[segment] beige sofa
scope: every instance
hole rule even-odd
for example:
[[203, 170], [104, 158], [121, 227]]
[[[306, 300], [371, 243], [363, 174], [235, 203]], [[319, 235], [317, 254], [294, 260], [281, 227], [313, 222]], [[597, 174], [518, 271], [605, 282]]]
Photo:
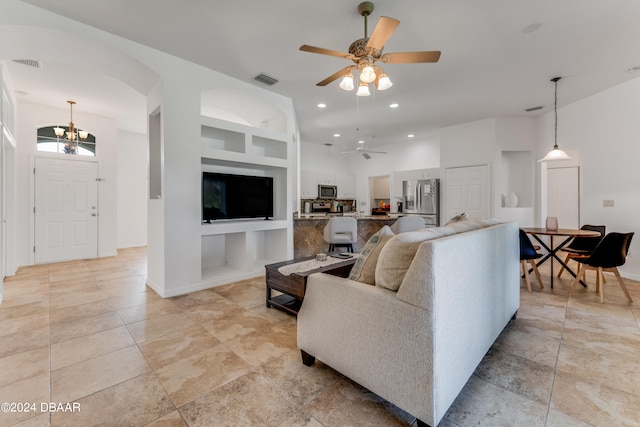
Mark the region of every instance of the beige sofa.
[[[302, 352], [304, 364], [311, 366], [316, 358], [417, 418], [419, 425], [437, 425], [500, 333], [519, 308], [520, 283], [518, 225], [514, 223], [498, 223], [494, 220], [470, 221], [393, 236], [383, 230], [378, 236], [378, 247], [363, 250], [375, 265], [375, 285], [320, 273], [309, 276], [304, 302], [298, 315], [298, 345]], [[352, 278], [361, 278], [367, 275], [352, 273]]]

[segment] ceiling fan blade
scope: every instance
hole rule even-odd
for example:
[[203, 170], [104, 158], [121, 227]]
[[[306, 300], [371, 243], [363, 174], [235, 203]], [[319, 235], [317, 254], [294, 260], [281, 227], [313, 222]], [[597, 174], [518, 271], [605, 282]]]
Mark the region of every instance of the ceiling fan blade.
[[377, 151], [365, 149], [361, 151], [364, 151], [362, 152], [377, 154], [387, 154], [387, 152]]
[[341, 58], [350, 59], [351, 55], [348, 53], [346, 53], [317, 47], [306, 45], [302, 45], [299, 50], [307, 52], [320, 54], [339, 57]]
[[371, 156], [369, 155], [365, 152], [363, 152], [362, 155], [364, 158], [368, 160], [371, 159]]
[[342, 69], [320, 82], [315, 85], [320, 86], [324, 86], [330, 83], [343, 76], [354, 67], [353, 66], [349, 66]]
[[393, 33], [397, 27], [399, 25], [400, 21], [396, 19], [382, 16], [379, 20], [367, 43], [366, 48], [373, 48], [379, 51], [382, 49], [384, 45]]
[[438, 62], [440, 57], [441, 53], [440, 51], [424, 51], [420, 52], [405, 52], [391, 53], [385, 54], [381, 57], [381, 61], [385, 63], [431, 63]]

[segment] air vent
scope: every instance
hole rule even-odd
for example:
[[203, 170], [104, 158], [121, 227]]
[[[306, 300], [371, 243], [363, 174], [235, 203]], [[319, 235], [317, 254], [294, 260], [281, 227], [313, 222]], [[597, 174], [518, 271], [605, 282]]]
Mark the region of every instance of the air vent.
[[278, 80], [265, 74], [261, 73], [254, 77], [254, 80], [267, 85], [270, 86], [278, 82]]
[[526, 112], [529, 112], [539, 110], [543, 108], [542, 106], [535, 106], [537, 107], [533, 107], [525, 109]]
[[11, 61], [21, 64], [39, 69], [43, 67], [40, 61], [31, 59], [15, 59]]

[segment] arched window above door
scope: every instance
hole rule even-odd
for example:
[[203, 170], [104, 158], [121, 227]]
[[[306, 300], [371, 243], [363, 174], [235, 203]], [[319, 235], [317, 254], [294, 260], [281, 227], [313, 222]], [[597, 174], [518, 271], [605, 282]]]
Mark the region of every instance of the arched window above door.
[[[78, 138], [71, 140], [68, 139], [69, 126], [48, 126], [37, 129], [37, 151], [94, 157], [96, 156], [96, 137], [88, 132], [85, 139]], [[57, 136], [54, 128], [61, 128], [64, 132], [62, 137]]]

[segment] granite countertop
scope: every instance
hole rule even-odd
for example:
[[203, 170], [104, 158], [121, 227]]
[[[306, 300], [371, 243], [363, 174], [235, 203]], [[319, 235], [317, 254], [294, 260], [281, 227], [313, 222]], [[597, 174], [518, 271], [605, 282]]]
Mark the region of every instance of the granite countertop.
[[370, 220], [387, 221], [395, 219], [402, 215], [395, 214], [383, 215], [365, 215], [345, 214], [341, 215], [337, 214], [301, 214], [295, 213], [293, 218], [295, 221], [314, 220], [328, 220], [333, 217], [338, 216], [343, 216], [352, 217], [359, 221], [366, 220]]

